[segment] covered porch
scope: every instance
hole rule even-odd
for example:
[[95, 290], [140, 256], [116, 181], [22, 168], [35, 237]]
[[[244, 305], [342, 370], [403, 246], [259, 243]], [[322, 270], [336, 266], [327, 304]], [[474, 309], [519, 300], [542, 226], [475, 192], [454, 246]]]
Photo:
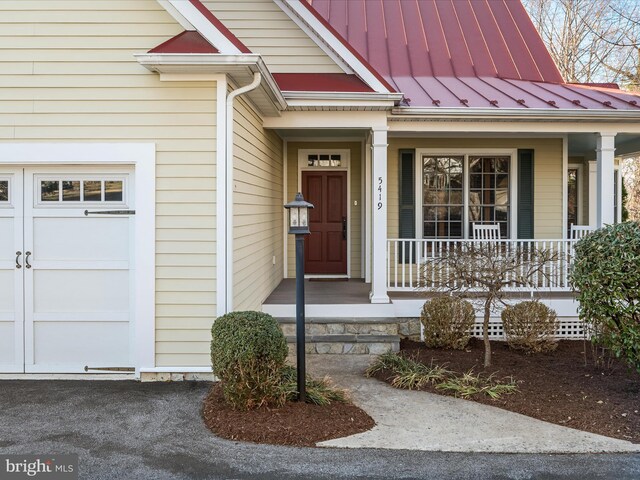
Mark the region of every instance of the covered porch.
[[[324, 273], [307, 269], [307, 276], [316, 278], [307, 283], [308, 315], [417, 317], [425, 295], [431, 290], [428, 280], [420, 276], [425, 260], [446, 254], [451, 245], [473, 241], [470, 228], [474, 224], [499, 223], [503, 248], [540, 248], [558, 253], [536, 289], [543, 295], [563, 298], [566, 304], [559, 309], [568, 317], [577, 317], [568, 278], [575, 242], [571, 237], [571, 224], [586, 225], [595, 228], [622, 220], [620, 159], [640, 150], [640, 127], [624, 122], [614, 128], [606, 123], [544, 122], [519, 119], [509, 122], [465, 121], [404, 117], [383, 112], [346, 112], [342, 115], [325, 112], [293, 112], [265, 121], [265, 127], [274, 129], [285, 141], [284, 198], [288, 200], [309, 186], [304, 182], [311, 172], [344, 172], [346, 183], [341, 218], [336, 219], [335, 245], [344, 250], [341, 269]], [[284, 280], [263, 303], [263, 309], [278, 316], [293, 314], [294, 244], [284, 229]], [[515, 286], [507, 288], [515, 294], [535, 295], [533, 291]], [[337, 251], [329, 243], [326, 251]], [[321, 281], [332, 277], [343, 281]]]

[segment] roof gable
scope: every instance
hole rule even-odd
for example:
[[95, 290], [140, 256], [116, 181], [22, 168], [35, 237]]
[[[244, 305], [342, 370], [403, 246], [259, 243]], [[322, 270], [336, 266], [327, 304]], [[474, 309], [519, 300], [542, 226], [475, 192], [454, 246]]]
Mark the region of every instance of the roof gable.
[[219, 50], [214, 47], [200, 34], [196, 31], [187, 30], [175, 36], [163, 43], [151, 49], [148, 53], [205, 53], [214, 54], [219, 53]]
[[262, 56], [266, 64], [273, 73], [345, 73], [346, 65], [341, 65], [333, 58], [321, 49], [305, 30], [298, 25], [272, 0], [202, 0], [202, 4], [253, 52]]

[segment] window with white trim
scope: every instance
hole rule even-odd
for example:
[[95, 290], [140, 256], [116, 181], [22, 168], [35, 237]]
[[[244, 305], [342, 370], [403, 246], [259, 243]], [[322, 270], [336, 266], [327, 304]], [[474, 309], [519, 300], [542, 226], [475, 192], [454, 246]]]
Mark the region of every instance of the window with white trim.
[[126, 200], [126, 181], [123, 177], [115, 178], [101, 178], [97, 177], [93, 178], [42, 177], [37, 179], [37, 189], [38, 195], [37, 200], [39, 204], [61, 203], [70, 205], [75, 204], [82, 203], [95, 204], [93, 203], [123, 204]]
[[315, 153], [307, 155], [307, 167], [342, 167], [342, 154]]
[[498, 224], [502, 238], [509, 238], [511, 234], [511, 180], [511, 155], [434, 155], [424, 154], [421, 158], [421, 176], [422, 194], [421, 198], [422, 226], [422, 238], [469, 238], [473, 224]]

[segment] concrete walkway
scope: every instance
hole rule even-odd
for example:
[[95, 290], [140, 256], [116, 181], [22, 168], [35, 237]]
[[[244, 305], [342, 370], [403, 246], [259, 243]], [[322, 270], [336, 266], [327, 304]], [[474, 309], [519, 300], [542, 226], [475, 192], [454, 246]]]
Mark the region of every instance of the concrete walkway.
[[552, 424], [515, 413], [470, 401], [423, 392], [394, 389], [381, 381], [365, 378], [363, 374], [370, 360], [368, 356], [352, 355], [346, 356], [316, 355], [307, 357], [310, 372], [318, 376], [329, 375], [335, 383], [351, 391], [354, 402], [368, 413], [376, 422], [376, 427], [368, 432], [321, 443], [322, 447], [377, 448], [450, 452], [537, 453], [588, 453], [611, 452], [640, 452], [640, 445]]

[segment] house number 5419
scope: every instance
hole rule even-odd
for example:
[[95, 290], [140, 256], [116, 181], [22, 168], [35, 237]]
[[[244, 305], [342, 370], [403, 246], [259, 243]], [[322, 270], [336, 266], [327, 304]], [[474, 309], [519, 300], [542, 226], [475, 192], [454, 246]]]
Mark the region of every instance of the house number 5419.
[[382, 208], [383, 204], [382, 199], [383, 183], [383, 179], [382, 177], [378, 177], [378, 185], [377, 189], [378, 193], [378, 198], [377, 209], [379, 210]]

